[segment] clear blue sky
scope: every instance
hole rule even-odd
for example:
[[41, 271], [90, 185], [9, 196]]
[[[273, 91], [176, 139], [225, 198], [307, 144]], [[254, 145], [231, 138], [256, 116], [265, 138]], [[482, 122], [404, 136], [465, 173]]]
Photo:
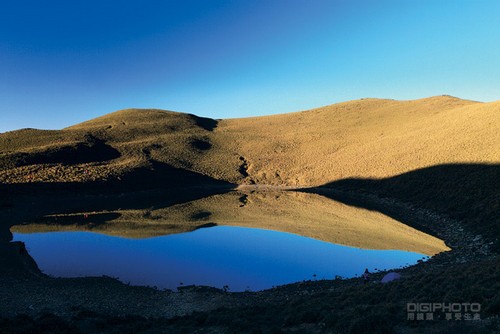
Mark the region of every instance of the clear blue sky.
[[132, 107], [169, 109], [216, 118], [242, 117], [296, 111], [347, 100], [369, 97], [411, 99], [443, 94], [483, 101], [500, 100], [500, 1], [422, 0], [365, 1], [347, 0], [245, 0], [95, 1], [42, 1], [6, 0], [0, 6], [0, 132], [26, 127], [60, 128], [120, 109]]

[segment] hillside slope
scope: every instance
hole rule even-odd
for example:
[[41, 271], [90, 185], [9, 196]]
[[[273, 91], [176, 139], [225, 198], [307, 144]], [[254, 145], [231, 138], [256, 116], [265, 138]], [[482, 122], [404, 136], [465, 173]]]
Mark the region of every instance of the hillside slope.
[[[446, 163], [461, 162], [500, 162], [500, 138], [500, 103], [477, 103], [444, 96], [412, 101], [399, 101], [371, 99], [341, 103], [303, 112], [272, 116], [221, 121], [217, 129], [216, 146], [224, 147], [224, 154], [232, 153], [244, 157], [248, 176], [244, 181], [260, 184], [278, 184], [302, 186], [323, 184], [332, 181], [351, 177], [376, 178], [392, 176], [420, 168]], [[239, 182], [240, 175], [234, 173], [235, 167], [227, 164], [225, 173], [230, 181]], [[214, 161], [222, 160], [221, 151], [211, 151]]]
[[156, 161], [177, 169], [193, 171], [217, 179], [239, 184], [264, 184], [288, 186], [315, 186], [346, 178], [375, 178], [388, 177], [421, 168], [448, 163], [500, 163], [500, 102], [484, 103], [462, 100], [447, 95], [412, 101], [400, 101], [376, 99], [366, 99], [341, 103], [307, 111], [278, 115], [217, 121], [192, 115], [159, 110], [128, 109], [109, 114], [59, 131], [21, 130], [0, 134], [0, 183], [47, 182], [80, 182], [116, 179], [139, 168], [150, 168]]
[[7, 183], [44, 182], [72, 182], [119, 181], [128, 175], [144, 174], [145, 170], [154, 172], [160, 164], [162, 172], [176, 170], [172, 175], [172, 183], [177, 183], [180, 170], [195, 171], [191, 167], [194, 161], [203, 157], [207, 135], [217, 125], [216, 121], [191, 115], [159, 110], [125, 109], [62, 130], [54, 131], [27, 129], [0, 134], [0, 181]]

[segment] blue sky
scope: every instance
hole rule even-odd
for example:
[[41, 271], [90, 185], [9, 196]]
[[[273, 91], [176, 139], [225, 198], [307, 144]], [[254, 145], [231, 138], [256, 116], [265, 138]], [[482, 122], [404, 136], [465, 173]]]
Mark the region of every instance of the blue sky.
[[295, 111], [343, 101], [367, 97], [410, 99], [445, 94], [481, 101], [500, 100], [500, 1], [422, 0], [365, 1], [347, 0], [247, 0], [111, 1], [11, 1], [0, 4], [0, 132], [27, 127], [58, 129], [123, 108], [158, 108], [192, 113], [213, 118], [243, 117]]

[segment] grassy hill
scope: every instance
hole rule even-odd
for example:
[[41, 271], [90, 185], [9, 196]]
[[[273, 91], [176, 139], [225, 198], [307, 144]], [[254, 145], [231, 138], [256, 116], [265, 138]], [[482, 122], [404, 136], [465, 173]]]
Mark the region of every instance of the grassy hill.
[[[349, 177], [378, 178], [391, 176], [415, 169], [451, 162], [492, 162], [500, 160], [500, 151], [493, 148], [500, 145], [500, 103], [477, 103], [444, 96], [412, 101], [401, 101], [370, 99], [342, 103], [303, 112], [272, 116], [222, 121], [218, 127], [216, 141], [218, 146], [225, 146], [227, 152], [234, 152], [244, 157], [248, 165], [246, 182], [279, 184], [303, 186], [318, 185]], [[226, 172], [232, 182], [241, 182], [234, 173]]]
[[[155, 161], [166, 169], [189, 170], [192, 163], [201, 157], [200, 143], [216, 122], [191, 115], [155, 110], [143, 110], [130, 109], [119, 111], [60, 131], [47, 131], [28, 129], [0, 134], [0, 180], [5, 183], [48, 182], [78, 182], [117, 180], [142, 168], [154, 170]], [[177, 178], [172, 178], [173, 183]]]
[[179, 169], [191, 171], [216, 179], [239, 184], [266, 184], [286, 186], [315, 186], [346, 178], [374, 178], [389, 177], [420, 168], [449, 163], [494, 163], [500, 161], [500, 127], [500, 102], [484, 103], [462, 100], [447, 95], [412, 101], [400, 101], [377, 99], [366, 99], [341, 103], [307, 111], [278, 115], [238, 119], [216, 120], [168, 111], [132, 109], [122, 110], [62, 130], [52, 131], [27, 129], [0, 134], [0, 182], [7, 183], [46, 182], [82, 182], [120, 178], [138, 168], [152, 169], [151, 164], [157, 162]]

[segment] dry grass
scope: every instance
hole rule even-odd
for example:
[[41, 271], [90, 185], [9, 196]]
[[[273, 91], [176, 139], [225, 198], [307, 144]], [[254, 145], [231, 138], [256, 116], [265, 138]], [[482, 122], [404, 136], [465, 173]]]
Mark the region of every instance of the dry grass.
[[[240, 184], [250, 183], [295, 186], [314, 186], [349, 177], [378, 178], [391, 176], [417, 169], [445, 163], [499, 163], [500, 157], [500, 102], [484, 103], [462, 100], [447, 96], [441, 96], [413, 101], [367, 99], [346, 102], [302, 112], [261, 117], [217, 121], [169, 111], [129, 109], [120, 111], [59, 131], [23, 130], [0, 134], [0, 181], [5, 183], [41, 181], [46, 182], [88, 181], [88, 177], [74, 172], [83, 165], [67, 164], [64, 160], [50, 164], [37, 164], [35, 173], [15, 160], [15, 154], [44, 154], [44, 152], [85, 142], [85, 136], [89, 134], [119, 151], [122, 157], [92, 164], [97, 179], [105, 179], [111, 175], [123, 175], [137, 167], [148, 166], [151, 160], [163, 162], [175, 167], [190, 170], [218, 179]], [[56, 164], [60, 173], [53, 172]], [[34, 174], [27, 180], [28, 173]]]
[[[300, 186], [320, 185], [332, 181], [350, 177], [377, 178], [386, 177], [421, 168], [445, 163], [460, 162], [500, 162], [500, 151], [494, 148], [500, 147], [500, 103], [476, 103], [448, 97], [435, 97], [416, 101], [398, 101], [371, 99], [342, 103], [304, 112], [256, 118], [225, 120], [220, 123], [216, 133], [216, 147], [225, 148], [211, 152], [214, 161], [222, 161], [222, 150], [227, 157], [231, 151], [246, 158], [249, 168], [247, 182], [251, 180], [256, 183], [293, 185]], [[231, 168], [225, 168], [228, 179], [234, 182], [241, 182]]]

